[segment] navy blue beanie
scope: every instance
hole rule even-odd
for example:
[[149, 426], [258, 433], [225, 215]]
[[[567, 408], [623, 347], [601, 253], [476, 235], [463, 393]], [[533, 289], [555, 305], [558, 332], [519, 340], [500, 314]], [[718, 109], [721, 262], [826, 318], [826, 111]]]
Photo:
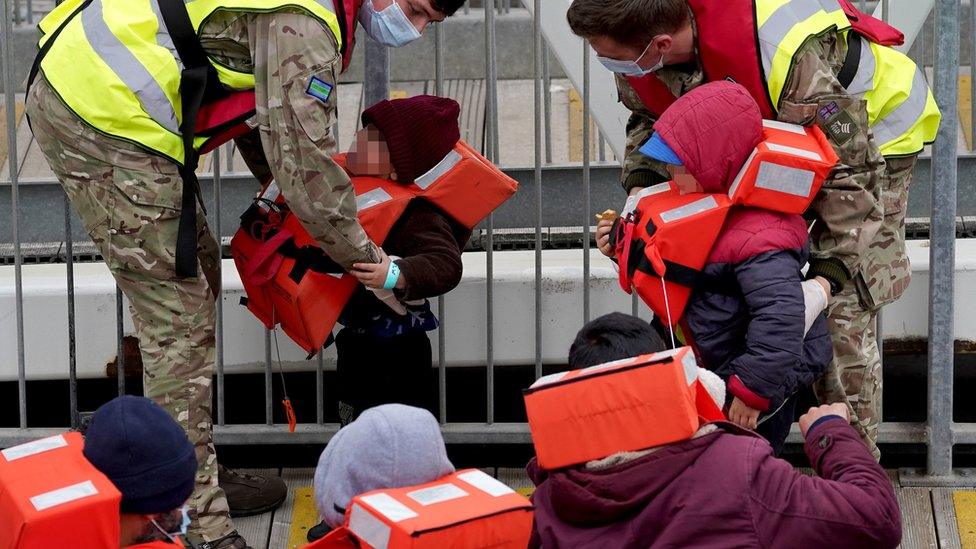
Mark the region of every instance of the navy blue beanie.
[[192, 493], [197, 465], [194, 449], [182, 427], [159, 405], [147, 398], [132, 396], [123, 396], [114, 399], [100, 407], [95, 413], [85, 435], [84, 455], [97, 469], [108, 477], [122, 494], [121, 509], [122, 513], [147, 514], [168, 512], [181, 507]]

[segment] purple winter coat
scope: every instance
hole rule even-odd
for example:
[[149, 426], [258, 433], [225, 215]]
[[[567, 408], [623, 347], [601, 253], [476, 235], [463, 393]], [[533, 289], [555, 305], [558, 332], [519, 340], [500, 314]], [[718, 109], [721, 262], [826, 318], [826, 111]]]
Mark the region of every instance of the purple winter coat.
[[820, 479], [802, 474], [785, 461], [775, 458], [767, 441], [729, 424], [720, 424], [720, 431], [668, 446], [630, 462], [599, 471], [577, 467], [551, 472], [542, 471], [532, 459], [527, 469], [537, 488], [532, 498], [536, 510], [531, 547], [586, 549], [686, 548], [829, 547], [843, 548], [896, 547], [901, 539], [900, 511], [890, 480], [846, 422], [836, 416], [814, 425], [807, 435], [805, 450]]

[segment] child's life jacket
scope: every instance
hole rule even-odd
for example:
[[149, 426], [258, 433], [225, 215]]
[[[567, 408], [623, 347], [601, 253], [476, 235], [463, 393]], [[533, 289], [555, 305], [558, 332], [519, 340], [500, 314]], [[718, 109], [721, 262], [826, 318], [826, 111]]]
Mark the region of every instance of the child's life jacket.
[[[284, 332], [312, 357], [322, 349], [344, 307], [358, 286], [358, 281], [328, 257], [289, 210], [273, 180], [243, 215], [241, 226], [231, 241], [231, 252], [242, 280], [247, 297], [242, 302], [269, 330], [280, 324]], [[442, 161], [409, 185], [374, 177], [351, 177], [356, 196], [359, 220], [365, 231], [375, 244], [381, 245], [411, 200], [422, 199], [430, 202], [463, 226], [473, 228], [517, 191], [517, 183], [464, 142], [460, 141]], [[344, 167], [345, 155], [336, 155], [335, 161]]]
[[615, 361], [582, 369], [544, 376], [523, 392], [526, 411], [539, 466], [546, 470], [552, 470], [606, 457], [619, 452], [640, 450], [690, 438], [703, 423], [726, 419], [719, 408], [723, 403], [716, 403], [698, 379], [698, 367], [693, 351], [688, 346], [677, 349]]
[[724, 283], [707, 277], [701, 272], [721, 231], [729, 208], [735, 206], [757, 207], [792, 214], [802, 214], [808, 207], [839, 158], [820, 129], [764, 120], [763, 137], [730, 185], [727, 193], [683, 193], [674, 182], [647, 187], [629, 199], [626, 207], [611, 233], [611, 240], [619, 266], [619, 283], [627, 294], [634, 289], [662, 322], [672, 327], [677, 325], [694, 290], [701, 287], [714, 291], [734, 291]]
[[57, 547], [85, 549], [100, 549], [119, 546], [120, 532], [120, 506], [121, 495], [112, 483], [85, 458], [82, 452], [84, 443], [80, 433], [70, 432], [29, 442], [0, 451], [0, 547], [23, 549], [48, 549]]
[[345, 525], [329, 534], [327, 543], [308, 547], [353, 547], [348, 538], [356, 538], [360, 547], [378, 549], [431, 549], [476, 547], [504, 549], [524, 549], [529, 543], [533, 518], [533, 507], [529, 500], [498, 480], [477, 469], [461, 470], [426, 484], [401, 488], [375, 490], [355, 497], [347, 508]]

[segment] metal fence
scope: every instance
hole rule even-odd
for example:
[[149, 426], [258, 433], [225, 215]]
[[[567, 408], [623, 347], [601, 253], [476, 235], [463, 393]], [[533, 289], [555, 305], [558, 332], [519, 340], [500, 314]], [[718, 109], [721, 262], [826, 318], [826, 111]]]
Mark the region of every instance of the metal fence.
[[[976, 424], [954, 423], [952, 414], [953, 382], [953, 287], [957, 169], [959, 31], [962, 3], [958, 0], [937, 0], [933, 45], [926, 46], [923, 37], [912, 56], [924, 64], [927, 46], [935, 48], [933, 87], [944, 118], [932, 153], [931, 275], [929, 297], [928, 416], [926, 423], [887, 423], [882, 426], [881, 442], [927, 444], [928, 469], [904, 477], [911, 482], [944, 484], [973, 482], [952, 469], [951, 455], [954, 444], [976, 444]], [[19, 426], [0, 430], [0, 446], [46, 434], [51, 430], [28, 427], [24, 337], [22, 267], [17, 126], [10, 40], [13, 25], [37, 20], [30, 0], [23, 14], [20, 0], [5, 0], [2, 46], [13, 235]], [[264, 424], [234, 424], [227, 422], [225, 390], [223, 306], [218, 298], [216, 328], [216, 376], [215, 437], [218, 443], [242, 444], [321, 443], [339, 427], [324, 422], [324, 365], [321, 353], [316, 360], [316, 422], [300, 424], [294, 435], [273, 419], [274, 333], [265, 332], [264, 383]], [[449, 334], [445, 305], [451, 294], [437, 300], [438, 317], [442, 320], [437, 337], [438, 358], [439, 416], [448, 443], [529, 443], [528, 425], [496, 422], [495, 344], [494, 222], [489, 216], [485, 238], [486, 283], [484, 328], [487, 337], [486, 368], [487, 405], [485, 423], [452, 423], [447, 421], [446, 344]], [[552, 158], [549, 52], [539, 25], [544, 10], [555, 4], [531, 0], [534, 17], [533, 77], [534, 209], [534, 287], [535, 333], [524, 336], [534, 338], [534, 374], [538, 378], [543, 372], [543, 178]], [[484, 4], [485, 119], [483, 152], [492, 162], [499, 159], [499, 122], [495, 16], [511, 10], [510, 0], [486, 0]], [[582, 163], [573, 167], [579, 175], [579, 202], [584, 282], [579, 325], [590, 319], [590, 199], [592, 134], [589, 123], [582, 124]], [[68, 372], [72, 425], [78, 424], [74, 264], [70, 204], [64, 198], [64, 239], [67, 280]], [[367, 60], [365, 90], [366, 104], [387, 96], [389, 92], [389, 62], [385, 48], [366, 40]], [[233, 170], [229, 149], [214, 151], [212, 229], [220, 235], [222, 169]], [[435, 50], [434, 94], [445, 93], [443, 28], [434, 24]], [[125, 392], [123, 340], [123, 299], [117, 290], [118, 393]], [[581, 90], [584, 114], [591, 109], [589, 56], [584, 45]], [[602, 136], [597, 135], [599, 161], [607, 158]], [[971, 28], [976, 28], [976, 9], [968, 8]], [[976, 52], [976, 35], [972, 34], [970, 51]], [[632, 302], [632, 313], [638, 310], [636, 295]], [[971, 91], [976, 98], [976, 77]], [[794, 431], [792, 441], [800, 440]]]

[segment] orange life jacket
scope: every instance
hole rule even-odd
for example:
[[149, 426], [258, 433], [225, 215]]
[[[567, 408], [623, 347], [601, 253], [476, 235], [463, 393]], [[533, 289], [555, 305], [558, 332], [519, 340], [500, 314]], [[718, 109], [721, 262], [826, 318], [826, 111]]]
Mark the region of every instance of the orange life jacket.
[[120, 532], [120, 494], [113, 484], [83, 456], [83, 436], [75, 431], [0, 450], [0, 547], [23, 549], [48, 549], [52, 548], [99, 549], [119, 546]]
[[[762, 65], [760, 54], [754, 0], [686, 0], [693, 15], [696, 31], [698, 59], [704, 75], [704, 82], [731, 80], [744, 86], [756, 100], [765, 118], [775, 118], [777, 106], [772, 104], [761, 69]], [[884, 45], [900, 45], [904, 40], [903, 34], [892, 26], [858, 10], [850, 0], [837, 0], [849, 20], [854, 30], [872, 42]], [[673, 92], [652, 72], [643, 76], [626, 78], [644, 104], [655, 117], [659, 117], [676, 99]]]
[[[231, 251], [247, 294], [246, 307], [270, 330], [279, 323], [285, 333], [313, 357], [327, 340], [343, 308], [358, 286], [358, 281], [327, 256], [288, 208], [273, 181], [242, 217], [242, 226], [231, 240]], [[517, 183], [464, 142], [460, 141], [438, 165], [409, 185], [373, 177], [352, 177], [360, 223], [374, 243], [381, 245], [411, 200], [420, 198], [430, 202], [463, 226], [471, 229], [516, 192]], [[335, 160], [344, 166], [345, 155], [336, 155]]]
[[[448, 547], [480, 547], [498, 549], [524, 549], [529, 543], [533, 518], [533, 509], [530, 501], [503, 483], [476, 468], [456, 472], [429, 483], [402, 488], [377, 490], [356, 496], [348, 506], [344, 531], [356, 538], [362, 546], [378, 549], [440, 549]], [[346, 547], [339, 533], [337, 543], [321, 547]]]
[[523, 392], [526, 411], [539, 466], [548, 471], [601, 458], [623, 451], [634, 451], [687, 439], [695, 433], [702, 423], [726, 419], [720, 409], [698, 380], [696, 358], [690, 347], [681, 347], [673, 350], [616, 361], [587, 368], [544, 376]]
[[791, 124], [765, 120], [763, 124], [763, 139], [748, 158], [730, 186], [728, 194], [696, 193], [683, 194], [673, 182], [648, 187], [627, 201], [634, 207], [616, 222], [612, 237], [619, 268], [619, 284], [629, 294], [633, 288], [661, 321], [672, 327], [677, 325], [694, 290], [701, 286], [715, 291], [730, 290], [717, 281], [706, 278], [701, 271], [723, 226], [729, 208], [735, 206], [757, 207], [799, 215], [807, 209], [838, 158], [822, 131], [816, 126], [806, 128]]

